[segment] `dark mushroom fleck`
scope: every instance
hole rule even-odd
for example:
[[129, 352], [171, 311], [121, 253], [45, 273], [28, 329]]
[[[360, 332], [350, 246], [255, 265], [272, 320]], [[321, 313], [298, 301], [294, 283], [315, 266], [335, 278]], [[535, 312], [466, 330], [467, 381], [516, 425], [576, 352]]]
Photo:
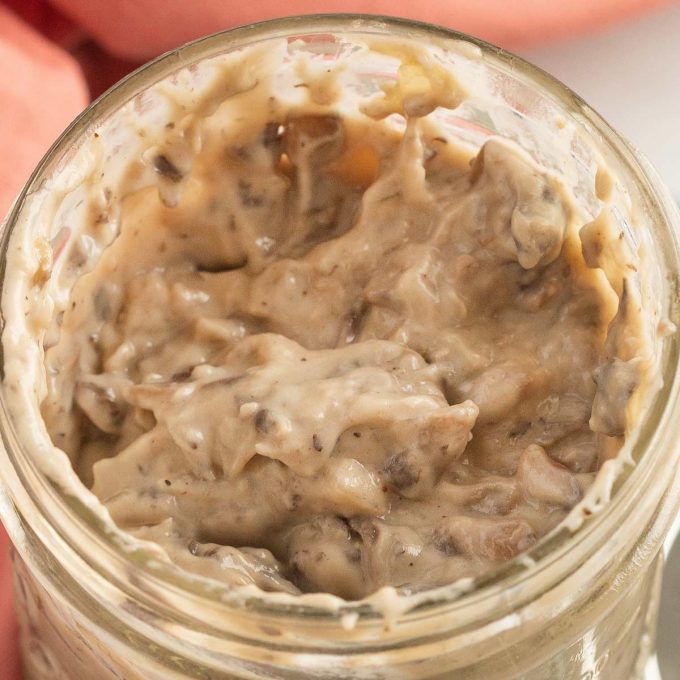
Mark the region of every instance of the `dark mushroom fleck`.
[[260, 432], [264, 433], [268, 433], [273, 424], [273, 422], [269, 409], [264, 408], [257, 411], [254, 416], [253, 421], [256, 429]]
[[183, 173], [178, 169], [176, 165], [169, 160], [168, 157], [163, 154], [158, 154], [153, 161], [153, 166], [156, 172], [166, 178], [173, 182], [179, 182], [183, 177]]

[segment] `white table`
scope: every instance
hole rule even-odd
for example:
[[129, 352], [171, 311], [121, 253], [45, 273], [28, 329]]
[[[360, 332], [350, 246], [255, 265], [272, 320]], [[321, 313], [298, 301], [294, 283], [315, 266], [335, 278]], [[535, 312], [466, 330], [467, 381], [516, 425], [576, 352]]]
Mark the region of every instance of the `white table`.
[[629, 23], [609, 28], [600, 33], [538, 49], [526, 50], [521, 55], [559, 78], [580, 95], [610, 123], [641, 149], [656, 167], [677, 198], [680, 199], [680, 5], [658, 11]]

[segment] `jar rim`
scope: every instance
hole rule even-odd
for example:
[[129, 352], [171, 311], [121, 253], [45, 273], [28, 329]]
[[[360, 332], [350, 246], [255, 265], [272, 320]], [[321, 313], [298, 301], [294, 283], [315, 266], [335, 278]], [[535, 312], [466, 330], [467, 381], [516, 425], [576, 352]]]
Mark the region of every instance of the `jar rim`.
[[[586, 122], [604, 141], [644, 193], [656, 211], [652, 219], [666, 225], [668, 245], [674, 252], [664, 254], [674, 262], [672, 288], [678, 287], [678, 264], [680, 260], [680, 220], [672, 201], [654, 171], [638, 152], [577, 95], [561, 82], [541, 69], [499, 47], [457, 31], [418, 21], [370, 14], [311, 14], [270, 20], [217, 32], [165, 53], [126, 76], [89, 105], [67, 128], [43, 157], [8, 213], [2, 231], [0, 276], [4, 288], [6, 257], [11, 234], [29, 197], [39, 190], [53, 162], [89, 129], [145, 89], [183, 67], [255, 41], [327, 32], [359, 35], [368, 33], [396, 35], [418, 39], [441, 39], [449, 44], [462, 43], [479, 48], [485, 56], [512, 70], [512, 74], [547, 92], [568, 111]], [[562, 526], [546, 536], [527, 552], [474, 579], [472, 589], [463, 592], [456, 583], [425, 591], [421, 602], [409, 615], [434, 615], [453, 606], [472, 606], [482, 598], [493, 597], [501, 591], [530, 579], [572, 550], [605, 523], [615, 526], [620, 516], [631, 509], [624, 493], [660, 471], [654, 465], [664, 452], [673, 448], [674, 442], [667, 432], [669, 423], [680, 420], [680, 372], [678, 368], [679, 345], [676, 335], [664, 340], [663, 387], [653, 396], [641, 423], [642, 428], [634, 443], [640, 462], [621, 471], [616, 481], [612, 499], [604, 510], [588, 518], [576, 533]], [[223, 584], [207, 587], [195, 578], [181, 576], [174, 565], [166, 565], [137, 555], [135, 562], [153, 582], [173, 587], [200, 601], [222, 605], [242, 604], [243, 596], [235, 597], [234, 588]], [[132, 560], [117, 538], [104, 531], [98, 515], [45, 478], [41, 481], [73, 516], [77, 526], [94, 531], [98, 541], [126, 563]], [[284, 616], [338, 617], [338, 613], [305, 604], [278, 603], [271, 592], [247, 597], [248, 607], [260, 612]], [[23, 448], [17, 436], [11, 442], [11, 419], [2, 387], [0, 394], [0, 428], [7, 456], [14, 459], [15, 450]], [[361, 618], [378, 618], [377, 613], [363, 601], [343, 603], [340, 614], [355, 613]], [[674, 290], [668, 314], [680, 326], [680, 305]]]

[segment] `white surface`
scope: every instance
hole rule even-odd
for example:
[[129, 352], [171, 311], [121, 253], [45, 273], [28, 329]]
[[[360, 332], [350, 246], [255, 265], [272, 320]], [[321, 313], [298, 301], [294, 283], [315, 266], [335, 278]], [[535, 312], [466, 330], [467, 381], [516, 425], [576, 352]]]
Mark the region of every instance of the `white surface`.
[[601, 33], [536, 49], [524, 51], [523, 56], [557, 77], [579, 94], [610, 123], [641, 149], [653, 163], [673, 192], [676, 198], [680, 199], [680, 6], [674, 6], [626, 24], [607, 29]]
[[[634, 22], [608, 29], [598, 34], [524, 52], [523, 56], [557, 77], [579, 94], [609, 122], [637, 146], [654, 164], [680, 203], [680, 5], [653, 13]], [[665, 574], [658, 641], [659, 664], [663, 680], [680, 680], [680, 542], [676, 544]], [[655, 665], [650, 664], [646, 680], [656, 680], [660, 677]], [[679, 517], [671, 537], [680, 530]], [[665, 553], [670, 552], [670, 538]]]

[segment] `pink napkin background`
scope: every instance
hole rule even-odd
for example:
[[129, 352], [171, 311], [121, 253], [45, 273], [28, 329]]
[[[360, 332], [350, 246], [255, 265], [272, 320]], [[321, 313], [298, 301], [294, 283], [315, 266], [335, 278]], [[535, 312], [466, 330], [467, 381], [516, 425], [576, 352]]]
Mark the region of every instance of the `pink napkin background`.
[[[552, 0], [447, 0], [350, 0], [252, 0], [242, 3], [219, 0], [51, 0], [0, 0], [0, 220], [45, 151], [72, 119], [96, 96], [134, 67], [167, 50], [199, 36], [233, 26], [278, 16], [321, 12], [362, 12], [402, 16], [436, 23], [470, 33], [510, 49], [549, 42], [596, 29], [610, 23], [630, 19], [643, 12], [668, 4], [672, 0], [571, 0], [559, 3]], [[11, 601], [11, 577], [8, 553], [9, 539], [0, 526], [0, 679], [21, 680], [16, 627]]]

